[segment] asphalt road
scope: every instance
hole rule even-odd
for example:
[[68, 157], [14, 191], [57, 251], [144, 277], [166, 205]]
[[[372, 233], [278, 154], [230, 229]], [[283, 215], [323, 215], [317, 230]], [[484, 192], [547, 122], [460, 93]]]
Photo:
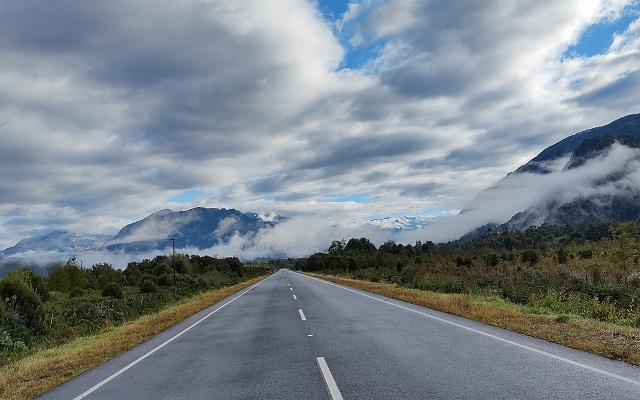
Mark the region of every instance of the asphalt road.
[[252, 287], [231, 297], [188, 319], [137, 347], [75, 378], [43, 395], [42, 399], [408, 399], [640, 399], [640, 368], [435, 311], [282, 270]]

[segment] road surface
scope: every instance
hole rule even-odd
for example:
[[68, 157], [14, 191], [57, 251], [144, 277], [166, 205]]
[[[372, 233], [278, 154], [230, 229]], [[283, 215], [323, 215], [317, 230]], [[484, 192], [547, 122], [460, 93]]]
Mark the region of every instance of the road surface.
[[640, 368], [417, 306], [316, 279], [287, 270], [282, 270], [255, 285], [186, 320], [137, 347], [45, 393], [41, 399], [404, 399], [640, 399]]

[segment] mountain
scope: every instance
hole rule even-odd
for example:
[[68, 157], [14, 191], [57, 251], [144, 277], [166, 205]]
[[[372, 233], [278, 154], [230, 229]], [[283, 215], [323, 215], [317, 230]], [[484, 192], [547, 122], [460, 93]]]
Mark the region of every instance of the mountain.
[[[527, 163], [519, 167], [514, 173], [524, 173], [528, 172], [537, 173], [547, 173], [551, 172], [546, 166], [549, 162], [572, 154], [582, 146], [583, 142], [587, 141], [587, 145], [598, 143], [599, 139], [604, 136], [608, 136], [615, 139], [622, 136], [627, 137], [632, 137], [640, 140], [640, 114], [632, 114], [616, 120], [606, 125], [586, 130], [575, 134], [564, 139], [545, 149]], [[595, 139], [590, 142], [589, 139]]]
[[461, 226], [467, 231], [458, 231], [466, 238], [473, 238], [491, 230], [500, 229], [523, 230], [530, 226], [551, 225], [575, 225], [613, 220], [624, 222], [640, 218], [640, 114], [632, 114], [605, 125], [574, 134], [548, 147], [527, 163], [521, 166], [490, 187], [477, 194], [451, 222], [450, 227]]
[[101, 247], [103, 243], [113, 238], [113, 235], [87, 234], [76, 234], [65, 231], [55, 231], [45, 235], [34, 236], [20, 240], [17, 244], [2, 251], [2, 256], [8, 256], [31, 251], [42, 251], [68, 253], [83, 252], [97, 250]]
[[390, 217], [378, 219], [374, 219], [367, 221], [364, 225], [369, 226], [396, 233], [403, 231], [417, 230], [426, 228], [437, 220], [438, 220], [438, 217], [430, 215], [419, 215], [415, 216], [410, 216]]
[[235, 209], [199, 208], [176, 212], [167, 209], [156, 212], [141, 220], [123, 227], [113, 239], [103, 245], [104, 250], [131, 253], [145, 252], [170, 248], [172, 244], [169, 238], [175, 238], [175, 244], [177, 248], [188, 248], [207, 249], [219, 244], [227, 243], [234, 235], [251, 235], [266, 227], [273, 227], [287, 218], [278, 216], [268, 218], [252, 213], [243, 213]]

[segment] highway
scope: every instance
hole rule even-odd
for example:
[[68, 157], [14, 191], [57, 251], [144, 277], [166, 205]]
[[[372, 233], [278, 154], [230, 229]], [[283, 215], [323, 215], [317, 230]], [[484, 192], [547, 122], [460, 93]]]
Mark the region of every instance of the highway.
[[640, 399], [640, 368], [436, 311], [316, 279], [287, 270], [281, 270], [255, 285], [226, 299], [123, 354], [45, 393], [40, 399], [416, 399]]

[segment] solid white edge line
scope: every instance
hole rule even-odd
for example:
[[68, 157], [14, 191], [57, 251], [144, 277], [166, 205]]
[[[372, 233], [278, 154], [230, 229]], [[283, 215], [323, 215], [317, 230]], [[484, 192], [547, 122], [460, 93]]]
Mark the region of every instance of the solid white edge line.
[[378, 298], [366, 294], [340, 285], [317, 278], [301, 274], [306, 277], [312, 279], [343, 289], [380, 302], [424, 316], [445, 323], [491, 338], [511, 345], [543, 355], [554, 359], [563, 362], [613, 378], [635, 385], [640, 386], [640, 381], [629, 378], [578, 362], [541, 350], [507, 339], [460, 324], [435, 316]]
[[302, 321], [306, 321], [306, 318], [304, 314], [302, 309], [298, 309], [300, 316]]
[[244, 295], [271, 277], [272, 275], [251, 286], [242, 293], [214, 310], [180, 332], [140, 357], [103, 380], [78, 396], [72, 400], [79, 400], [84, 398], [129, 369], [152, 354], [159, 350], [191, 329], [223, 308]]
[[317, 362], [321, 371], [326, 385], [332, 400], [341, 400], [343, 399], [340, 391], [334, 379], [324, 358], [325, 357], [317, 357]]

